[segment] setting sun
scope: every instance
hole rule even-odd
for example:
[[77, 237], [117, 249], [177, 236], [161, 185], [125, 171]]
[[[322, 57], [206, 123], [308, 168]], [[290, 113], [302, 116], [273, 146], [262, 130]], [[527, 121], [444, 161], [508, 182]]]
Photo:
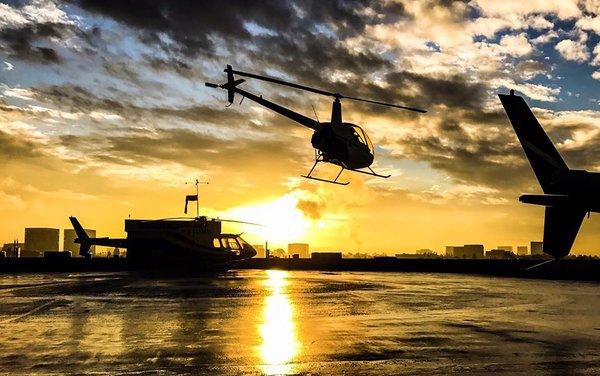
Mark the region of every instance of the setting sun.
[[275, 244], [282, 245], [294, 241], [306, 241], [309, 234], [310, 229], [313, 224], [313, 220], [306, 218], [304, 214], [298, 207], [298, 198], [292, 194], [288, 194], [268, 202], [258, 203], [254, 205], [234, 208], [226, 212], [225, 217], [235, 218], [240, 220], [257, 223], [263, 226], [258, 226], [244, 225], [243, 228], [249, 240], [257, 242], [269, 241]]

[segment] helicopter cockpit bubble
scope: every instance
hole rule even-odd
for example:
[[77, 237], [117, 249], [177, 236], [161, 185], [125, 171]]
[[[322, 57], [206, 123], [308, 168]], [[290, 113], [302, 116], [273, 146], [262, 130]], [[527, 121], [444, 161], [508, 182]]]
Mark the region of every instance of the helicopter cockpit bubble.
[[348, 124], [354, 129], [355, 135], [361, 143], [368, 147], [370, 153], [374, 155], [374, 147], [370, 139], [367, 134], [360, 126], [353, 124]]

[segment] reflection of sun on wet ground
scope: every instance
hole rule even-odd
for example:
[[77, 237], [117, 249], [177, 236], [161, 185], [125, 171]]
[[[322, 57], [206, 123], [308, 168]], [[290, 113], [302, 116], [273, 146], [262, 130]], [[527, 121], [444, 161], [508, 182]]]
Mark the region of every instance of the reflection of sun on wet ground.
[[288, 275], [288, 271], [274, 270], [266, 270], [267, 277], [265, 284], [269, 295], [265, 298], [262, 321], [259, 326], [259, 330], [262, 341], [259, 349], [260, 355], [263, 365], [263, 372], [270, 374], [286, 374], [292, 372], [292, 362], [297, 355], [300, 349], [300, 344], [297, 337], [293, 303], [287, 294], [286, 288], [289, 283], [287, 279]]

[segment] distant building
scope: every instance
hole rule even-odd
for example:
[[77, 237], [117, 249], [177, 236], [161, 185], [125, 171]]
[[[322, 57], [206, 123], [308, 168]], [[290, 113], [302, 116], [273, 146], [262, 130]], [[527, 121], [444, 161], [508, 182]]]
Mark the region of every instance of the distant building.
[[510, 251], [508, 251], [504, 249], [492, 249], [492, 250], [485, 252], [485, 254], [486, 258], [493, 259], [509, 259], [514, 258], [514, 253]]
[[25, 236], [23, 249], [21, 253], [21, 257], [42, 257], [44, 251], [58, 251], [59, 245], [59, 237], [60, 233], [59, 229], [51, 228], [25, 228]]
[[537, 241], [531, 241], [530, 243], [530, 247], [531, 255], [542, 255], [543, 253], [543, 242]]
[[[63, 251], [70, 251], [73, 256], [78, 256], [80, 247], [79, 244], [74, 243], [74, 239], [78, 237], [74, 229], [64, 229], [63, 235]], [[96, 237], [96, 230], [89, 229], [85, 229], [86, 234], [90, 237]], [[92, 256], [96, 256], [96, 247], [91, 245], [90, 252]]]
[[464, 258], [483, 258], [484, 256], [484, 246], [480, 244], [467, 244], [462, 247], [462, 254], [459, 255], [459, 257]]
[[454, 254], [454, 250], [462, 248], [461, 246], [446, 246], [445, 249], [445, 253], [446, 257], [455, 257]]
[[499, 246], [495, 249], [507, 251], [509, 252], [513, 252], [513, 246]]
[[3, 245], [2, 250], [4, 252], [5, 252], [7, 257], [20, 257], [20, 254], [24, 246], [24, 243], [16, 243], [12, 242], [14, 243], [7, 243]]
[[528, 255], [528, 247], [526, 246], [517, 246], [517, 255], [522, 256]]
[[300, 258], [308, 258], [310, 257], [309, 250], [309, 244], [303, 243], [291, 243], [289, 244], [288, 245], [288, 255], [293, 255], [298, 254]]
[[260, 258], [264, 258], [266, 257], [265, 246], [261, 244], [252, 245], [252, 247], [256, 250], [257, 254], [255, 257]]
[[467, 244], [463, 246], [446, 246], [446, 256], [448, 257], [461, 258], [465, 259], [470, 258], [468, 259], [484, 258], [484, 246], [480, 244]]

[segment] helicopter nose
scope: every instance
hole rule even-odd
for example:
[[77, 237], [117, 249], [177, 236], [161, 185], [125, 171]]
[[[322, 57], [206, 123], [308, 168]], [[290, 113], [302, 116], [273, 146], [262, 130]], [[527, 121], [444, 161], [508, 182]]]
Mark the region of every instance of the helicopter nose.
[[248, 248], [243, 249], [242, 254], [244, 258], [251, 258], [257, 255], [257, 251], [252, 247], [248, 247]]

